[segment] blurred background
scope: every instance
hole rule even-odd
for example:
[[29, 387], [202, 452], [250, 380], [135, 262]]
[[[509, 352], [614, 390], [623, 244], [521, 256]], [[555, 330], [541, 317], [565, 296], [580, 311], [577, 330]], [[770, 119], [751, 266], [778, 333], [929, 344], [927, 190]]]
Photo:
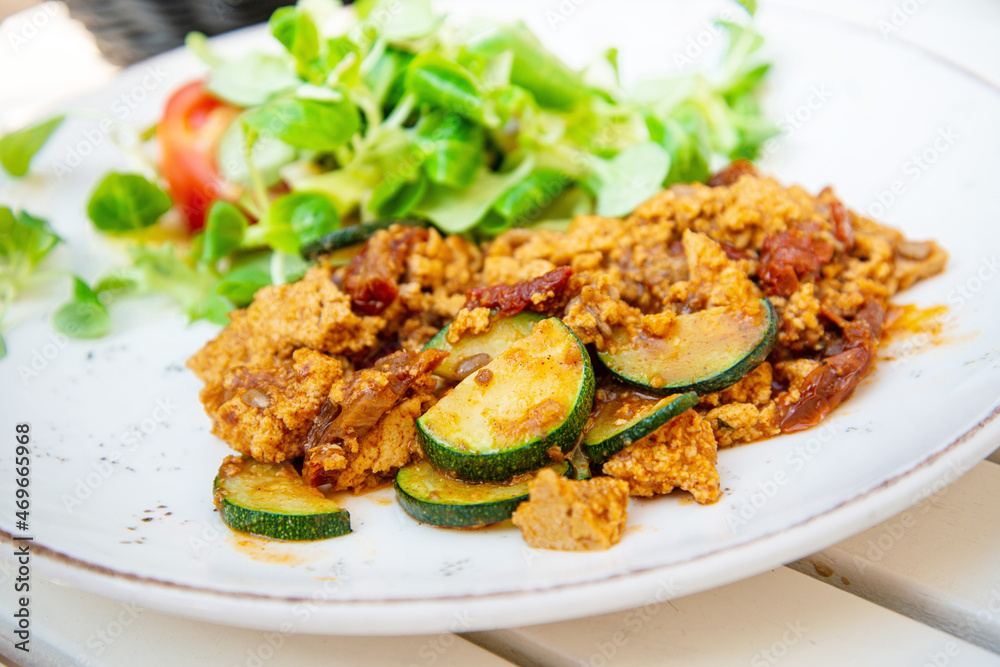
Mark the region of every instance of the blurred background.
[[[181, 45], [187, 32], [193, 30], [212, 35], [266, 21], [276, 7], [293, 4], [292, 0], [64, 0], [65, 9], [71, 17], [80, 21], [94, 36], [97, 47], [108, 61], [117, 65], [128, 65]], [[0, 21], [18, 12], [43, 4], [29, 0], [0, 0]]]

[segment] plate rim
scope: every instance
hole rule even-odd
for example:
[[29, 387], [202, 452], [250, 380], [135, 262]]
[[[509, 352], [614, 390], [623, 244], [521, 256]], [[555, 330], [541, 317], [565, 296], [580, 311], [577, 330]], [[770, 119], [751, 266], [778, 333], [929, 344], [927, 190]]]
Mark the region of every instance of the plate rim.
[[[290, 604], [307, 603], [316, 609], [293, 631], [340, 635], [390, 635], [452, 631], [456, 605], [462, 605], [462, 610], [479, 614], [463, 631], [483, 630], [566, 620], [631, 608], [649, 599], [648, 593], [636, 592], [643, 584], [661, 578], [666, 571], [706, 569], [717, 560], [733, 557], [733, 567], [713, 573], [711, 583], [696, 575], [679, 585], [665, 600], [721, 586], [770, 569], [779, 557], [794, 560], [872, 527], [914, 504], [906, 490], [921, 491], [946, 478], [949, 472], [965, 468], [947, 483], [952, 483], [993, 451], [1000, 436], [1000, 398], [972, 418], [976, 422], [910, 467], [851, 498], [797, 522], [747, 540], [667, 564], [646, 566], [588, 581], [481, 594], [461, 594], [430, 597], [369, 599], [355, 598], [316, 599], [309, 596], [282, 596], [208, 588], [119, 571], [64, 553], [33, 539], [30, 553], [39, 559], [39, 572], [55, 582], [114, 599], [131, 598], [149, 608], [228, 625], [275, 631], [275, 619], [287, 619]], [[185, 49], [180, 47], [122, 69], [101, 85], [53, 107], [66, 109], [93, 95], [113, 89], [117, 80], [165, 59], [177, 58]], [[1000, 87], [971, 70], [914, 42], [902, 41], [896, 44], [933, 60], [996, 94]], [[778, 1], [773, 4], [778, 10], [836, 22], [851, 29], [873, 34], [874, 30], [850, 20]], [[604, 590], [614, 589], [615, 599], [563, 608], [555, 621], [551, 613], [552, 604]], [[238, 42], [267, 28], [259, 23], [211, 39], [217, 43]], [[527, 600], [546, 600], [513, 620], [505, 609]], [[811, 531], [825, 536], [802, 547], [800, 533]], [[17, 544], [17, 537], [0, 526], [0, 543]], [[219, 619], [220, 606], [226, 610], [244, 609], [246, 615]], [[896, 500], [870, 507], [869, 499], [888, 494]], [[338, 628], [334, 621], [350, 621]], [[745, 552], [750, 558], [736, 558]]]

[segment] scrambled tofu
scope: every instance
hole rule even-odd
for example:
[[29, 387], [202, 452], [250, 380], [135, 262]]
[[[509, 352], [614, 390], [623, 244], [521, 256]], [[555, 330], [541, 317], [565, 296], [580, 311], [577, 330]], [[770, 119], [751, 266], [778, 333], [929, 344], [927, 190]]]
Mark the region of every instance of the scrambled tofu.
[[447, 355], [434, 350], [417, 353], [397, 352], [382, 359], [372, 369], [363, 369], [343, 378], [332, 386], [322, 413], [318, 415], [306, 438], [303, 477], [311, 485], [331, 484], [334, 490], [349, 490], [360, 493], [389, 483], [400, 468], [423, 457], [417, 443], [416, 420], [434, 401], [435, 378], [429, 373]]
[[888, 300], [900, 290], [943, 270], [948, 254], [933, 241], [915, 241], [845, 208], [830, 187], [814, 196], [761, 175], [748, 163], [735, 163], [706, 184], [677, 184], [650, 199], [624, 219], [577, 215], [566, 231], [511, 229], [485, 244], [408, 225], [377, 232], [347, 267], [316, 266], [297, 283], [262, 288], [248, 308], [234, 311], [226, 329], [187, 362], [205, 385], [200, 395], [217, 435], [238, 451], [268, 463], [303, 457], [303, 478], [310, 484], [360, 492], [386, 484], [400, 467], [421, 458], [414, 421], [450, 388], [430, 375], [442, 353], [420, 350], [450, 321], [449, 342], [488, 330], [497, 317], [525, 308], [560, 318], [584, 343], [606, 352], [622, 334], [668, 339], [680, 315], [719, 306], [758, 312], [762, 295], [770, 300], [778, 317], [778, 341], [768, 360], [729, 388], [702, 397], [698, 405], [604, 462], [604, 478], [575, 483], [543, 470], [532, 485], [531, 498], [515, 512], [515, 522], [532, 546], [563, 549], [604, 549], [621, 539], [628, 496], [649, 496], [683, 488], [702, 504], [716, 503], [721, 493], [716, 463], [717, 449], [749, 443], [817, 423], [874, 365]]
[[381, 417], [372, 428], [359, 437], [346, 437], [338, 444], [320, 445], [306, 453], [304, 472], [307, 481], [316, 480], [331, 484], [332, 490], [349, 490], [357, 494], [383, 486], [391, 481], [400, 468], [423, 458], [422, 453], [417, 443], [416, 421], [433, 397], [427, 394], [401, 401]]
[[356, 315], [352, 310], [350, 298], [334, 284], [331, 267], [320, 266], [310, 269], [300, 281], [289, 284], [264, 287], [260, 289], [248, 309], [235, 311], [231, 316], [231, 324], [217, 337], [189, 359], [187, 365], [206, 383], [217, 380], [233, 365], [260, 365], [290, 358], [296, 349], [305, 348], [324, 353], [350, 356], [366, 353], [378, 344], [377, 336], [387, 324], [382, 318]]
[[549, 469], [543, 469], [530, 484], [529, 500], [520, 504], [513, 514], [512, 521], [519, 528], [528, 545], [535, 548], [575, 551], [606, 550], [620, 541], [627, 522], [628, 484], [609, 478], [597, 478], [579, 481], [568, 480]]
[[213, 423], [213, 432], [234, 449], [259, 461], [277, 463], [303, 455], [305, 438], [318, 415], [331, 387], [344, 374], [340, 362], [309, 349], [303, 348], [294, 352], [289, 361], [258, 365], [236, 366], [225, 370], [217, 380], [206, 385], [199, 395]]
[[632, 496], [649, 496], [668, 493], [677, 488], [688, 491], [699, 504], [711, 504], [717, 502], [721, 495], [719, 476], [716, 468], [717, 456], [717, 444], [711, 425], [696, 411], [688, 410], [648, 436], [621, 450], [604, 463], [603, 472], [627, 483]]

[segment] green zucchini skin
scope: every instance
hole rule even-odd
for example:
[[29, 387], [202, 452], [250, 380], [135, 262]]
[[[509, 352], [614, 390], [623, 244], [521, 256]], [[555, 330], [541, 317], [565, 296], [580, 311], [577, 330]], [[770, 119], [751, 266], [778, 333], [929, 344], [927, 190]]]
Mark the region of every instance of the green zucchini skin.
[[418, 226], [427, 226], [425, 221], [413, 219], [389, 219], [364, 222], [339, 228], [323, 236], [302, 248], [303, 257], [312, 260], [321, 255], [364, 242], [377, 231], [387, 229], [393, 225]]
[[699, 395], [695, 392], [688, 392], [677, 396], [657, 409], [625, 425], [610, 435], [605, 433], [596, 438], [592, 436], [593, 431], [584, 435], [580, 449], [596, 464], [602, 464], [609, 458], [627, 446], [650, 434], [674, 418], [696, 405], [699, 401]]
[[[305, 484], [290, 463], [274, 464], [256, 462], [248, 457], [230, 457], [223, 465], [213, 485], [215, 503], [224, 523], [234, 530], [275, 539], [291, 541], [317, 540], [341, 536], [351, 532], [349, 511], [340, 508], [335, 502], [324, 497], [321, 492]], [[275, 500], [267, 501], [266, 494], [273, 493], [275, 488], [283, 498], [294, 497], [287, 511], [273, 507]]]
[[[777, 337], [778, 318], [770, 301], [763, 297], [760, 301], [763, 308], [764, 321], [756, 334], [753, 344], [736, 358], [714, 368], [708, 362], [697, 367], [700, 375], [680, 379], [662, 384], [653, 381], [647, 372], [651, 366], [639, 364], [643, 371], [625, 370], [626, 356], [634, 352], [630, 349], [620, 349], [614, 353], [599, 352], [598, 357], [603, 364], [618, 380], [653, 394], [664, 396], [692, 391], [702, 395], [719, 391], [734, 384], [763, 362], [771, 352]], [[694, 335], [691, 340], [681, 340], [678, 344], [696, 352], [700, 349], [698, 336]], [[701, 315], [700, 312], [681, 316], [677, 319]]]
[[434, 373], [449, 380], [460, 381], [465, 378], [455, 369], [463, 360], [478, 354], [486, 354], [491, 360], [503, 352], [509, 345], [530, 333], [534, 324], [546, 318], [541, 314], [530, 312], [523, 312], [516, 315], [493, 322], [488, 331], [481, 334], [464, 336], [454, 346], [447, 341], [447, 333], [451, 324], [440, 331], [426, 344], [424, 349], [438, 349], [450, 353], [435, 370]]
[[[574, 447], [592, 409], [595, 383], [589, 355], [580, 340], [558, 318], [548, 318], [535, 327], [533, 335], [539, 331], [537, 327], [546, 322], [551, 322], [577, 347], [582, 372], [574, 392], [574, 399], [564, 420], [545, 436], [531, 440], [519, 446], [499, 451], [471, 452], [444, 440], [433, 432], [432, 424], [439, 416], [442, 406], [466, 383], [474, 382], [475, 378], [470, 375], [449, 395], [442, 399], [417, 421], [418, 439], [426, 457], [434, 466], [458, 478], [471, 481], [502, 481], [552, 463], [548, 450], [553, 446], [565, 453]], [[514, 350], [513, 346], [484, 368], [489, 368]]]
[[[424, 461], [405, 467], [397, 473], [394, 483], [397, 500], [406, 513], [419, 522], [440, 527], [458, 528], [483, 526], [509, 519], [519, 504], [528, 499], [528, 480], [515, 484], [465, 482], [449, 478], [435, 469], [430, 463]], [[447, 488], [451, 497], [432, 499], [425, 493], [427, 485]], [[552, 467], [564, 475], [569, 467], [565, 462]], [[425, 482], [422, 489], [420, 481]]]

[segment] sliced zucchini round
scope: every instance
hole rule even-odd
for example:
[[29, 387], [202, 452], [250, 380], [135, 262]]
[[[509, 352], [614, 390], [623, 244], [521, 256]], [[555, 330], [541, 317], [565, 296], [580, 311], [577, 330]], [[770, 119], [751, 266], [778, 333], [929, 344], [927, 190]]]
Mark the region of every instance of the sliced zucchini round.
[[695, 391], [702, 394], [715, 392], [734, 384], [766, 359], [774, 344], [777, 334], [777, 317], [772, 305], [766, 298], [761, 298], [761, 308], [752, 314], [733, 307], [720, 307], [679, 315], [672, 335], [667, 339], [657, 339], [640, 335], [630, 340], [624, 331], [616, 332], [612, 339], [614, 344], [613, 352], [599, 352], [597, 356], [618, 379], [658, 395], [664, 395]]
[[[426, 460], [402, 468], [397, 474], [394, 484], [398, 501], [406, 513], [420, 522], [442, 527], [470, 527], [487, 525], [508, 519], [520, 503], [528, 499], [530, 475], [523, 475], [508, 482], [467, 482], [450, 477], [439, 471]], [[569, 466], [565, 461], [551, 466], [560, 474], [565, 474]]]
[[306, 485], [291, 463], [260, 463], [249, 457], [231, 456], [224, 461], [214, 482], [214, 500], [224, 523], [234, 530], [277, 539], [298, 541], [323, 539], [344, 535], [351, 532], [349, 513], [327, 498], [316, 488]]
[[437, 349], [449, 352], [449, 356], [436, 368], [436, 374], [449, 380], [460, 381], [466, 378], [472, 371], [477, 371], [505, 351], [512, 344], [530, 334], [535, 324], [546, 317], [541, 314], [530, 312], [523, 312], [516, 315], [493, 322], [489, 330], [481, 334], [465, 335], [453, 346], [447, 340], [447, 333], [451, 325], [446, 326], [427, 343], [424, 349]]
[[308, 259], [314, 259], [321, 255], [326, 254], [364, 242], [377, 231], [387, 229], [393, 225], [416, 226], [427, 226], [425, 221], [413, 219], [386, 219], [359, 223], [342, 227], [326, 234], [302, 248], [302, 255]]
[[580, 449], [594, 462], [600, 464], [625, 447], [655, 431], [675, 417], [696, 405], [700, 399], [695, 391], [663, 398], [646, 396], [631, 388], [618, 385], [614, 389], [602, 387], [603, 391], [598, 393], [606, 400], [596, 400], [594, 410], [586, 426]]
[[437, 467], [458, 478], [473, 481], [503, 481], [521, 473], [540, 468], [553, 462], [548, 450], [554, 447], [564, 453], [574, 447], [593, 404], [594, 377], [588, 353], [577, 337], [557, 318], [548, 318], [537, 323], [529, 335], [516, 342], [480, 370], [470, 375], [417, 421], [420, 443], [427, 458]]

